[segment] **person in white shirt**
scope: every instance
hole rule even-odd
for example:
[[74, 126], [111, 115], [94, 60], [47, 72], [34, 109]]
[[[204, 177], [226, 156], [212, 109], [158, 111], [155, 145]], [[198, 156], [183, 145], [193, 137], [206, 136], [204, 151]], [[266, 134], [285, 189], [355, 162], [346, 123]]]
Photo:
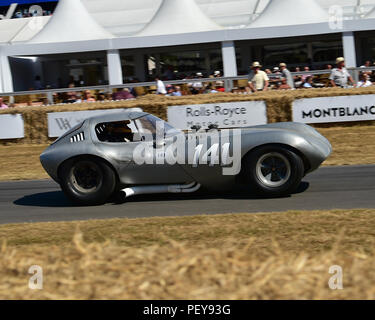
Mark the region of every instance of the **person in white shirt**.
[[336, 62], [337, 68], [332, 69], [329, 79], [331, 82], [332, 87], [336, 87], [347, 88], [348, 86], [348, 82], [350, 82], [354, 87], [355, 85], [353, 79], [345, 67], [345, 59], [342, 57], [336, 58]]
[[366, 73], [362, 73], [360, 76], [360, 80], [357, 85], [357, 87], [369, 87], [373, 85], [371, 81], [369, 79], [369, 75]]
[[157, 77], [155, 78], [157, 89], [156, 94], [162, 95], [166, 95], [167, 93], [167, 91], [165, 85], [162, 80], [161, 81], [159, 77]]
[[269, 78], [265, 72], [261, 70], [261, 66], [259, 62], [254, 62], [252, 66], [252, 73], [251, 71], [248, 77], [248, 86], [246, 89], [249, 94], [252, 90], [252, 92], [261, 91], [267, 91], [269, 86]]

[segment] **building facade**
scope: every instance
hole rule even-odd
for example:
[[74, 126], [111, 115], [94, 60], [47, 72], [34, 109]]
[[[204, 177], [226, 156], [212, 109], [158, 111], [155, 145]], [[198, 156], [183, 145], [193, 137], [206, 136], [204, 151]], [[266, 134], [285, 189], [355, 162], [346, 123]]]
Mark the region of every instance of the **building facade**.
[[86, 86], [108, 84], [118, 85], [126, 82], [151, 80], [156, 74], [168, 79], [191, 77], [200, 72], [209, 75], [218, 69], [226, 76], [234, 76], [247, 73], [252, 61], [260, 61], [267, 69], [276, 66], [281, 62], [286, 62], [291, 68], [308, 66], [315, 69], [321, 69], [328, 64], [333, 64], [337, 56], [345, 55], [349, 67], [355, 67], [375, 58], [375, 0], [354, 1], [290, 0], [141, 0], [136, 2], [128, 0], [97, 1], [91, 0], [60, 0], [53, 15], [0, 20], [0, 92], [22, 91], [47, 87], [63, 88], [73, 81]]

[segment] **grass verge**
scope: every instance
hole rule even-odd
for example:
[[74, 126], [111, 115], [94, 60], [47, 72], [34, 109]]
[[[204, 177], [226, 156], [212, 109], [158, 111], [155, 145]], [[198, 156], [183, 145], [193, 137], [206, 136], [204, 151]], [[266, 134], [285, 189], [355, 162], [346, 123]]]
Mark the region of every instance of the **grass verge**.
[[[248, 214], [119, 220], [30, 224], [0, 226], [0, 238], [3, 242], [0, 263], [0, 299], [375, 299], [375, 210], [334, 210], [327, 211], [293, 212], [262, 214]], [[38, 292], [28, 289], [28, 268], [32, 265], [41, 265], [44, 273], [44, 288]], [[334, 291], [328, 288], [329, 268], [333, 265], [342, 266], [344, 290]]]
[[[332, 155], [325, 163], [325, 165], [350, 165], [375, 164], [375, 126], [354, 126], [352, 127], [319, 128], [318, 130], [331, 141], [334, 150]], [[16, 180], [39, 179], [48, 178], [39, 161], [39, 155], [48, 145], [19, 145], [15, 144], [8, 146], [0, 146], [0, 157], [1, 161], [0, 172], [0, 180]]]

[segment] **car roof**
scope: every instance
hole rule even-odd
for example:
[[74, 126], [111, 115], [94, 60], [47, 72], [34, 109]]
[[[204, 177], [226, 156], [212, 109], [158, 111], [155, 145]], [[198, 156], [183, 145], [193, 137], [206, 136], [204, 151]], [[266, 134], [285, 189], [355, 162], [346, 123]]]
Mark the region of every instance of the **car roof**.
[[90, 122], [98, 123], [105, 122], [119, 121], [134, 120], [144, 116], [148, 115], [148, 113], [135, 111], [124, 111], [120, 112], [113, 112], [106, 114], [102, 114], [89, 118]]

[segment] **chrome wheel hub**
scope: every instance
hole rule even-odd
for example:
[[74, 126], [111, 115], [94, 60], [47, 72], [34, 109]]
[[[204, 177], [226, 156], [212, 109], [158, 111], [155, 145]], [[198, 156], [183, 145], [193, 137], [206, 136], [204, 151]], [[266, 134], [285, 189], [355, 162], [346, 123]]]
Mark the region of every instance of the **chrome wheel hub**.
[[285, 156], [280, 153], [275, 152], [271, 152], [264, 155], [258, 160], [256, 167], [256, 173], [257, 177], [262, 183], [268, 187], [279, 187], [283, 185], [290, 179], [291, 173], [291, 166], [289, 160]]
[[102, 174], [100, 168], [95, 163], [86, 161], [82, 161], [75, 164], [72, 168], [70, 172], [70, 180], [75, 189], [82, 193], [90, 193], [96, 191], [99, 187], [102, 181]]

